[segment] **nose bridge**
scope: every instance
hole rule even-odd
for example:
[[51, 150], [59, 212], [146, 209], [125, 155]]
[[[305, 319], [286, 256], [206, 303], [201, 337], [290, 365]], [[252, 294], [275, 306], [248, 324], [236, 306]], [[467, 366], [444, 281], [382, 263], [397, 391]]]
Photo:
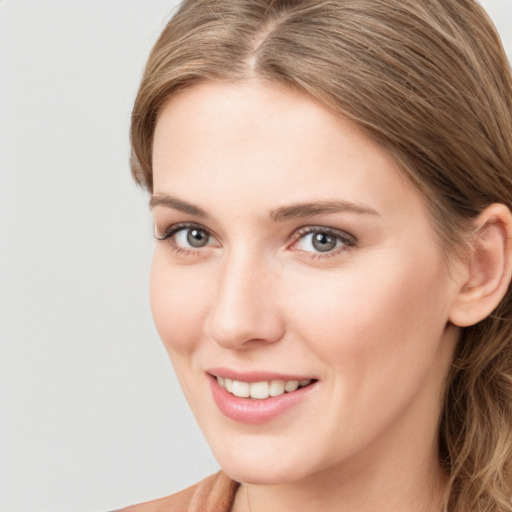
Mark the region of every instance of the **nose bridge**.
[[275, 298], [276, 279], [269, 261], [246, 248], [240, 248], [232, 251], [225, 258], [219, 280], [216, 298], [207, 317], [205, 328], [207, 334], [213, 341], [227, 348], [233, 348], [240, 347], [250, 341], [262, 341], [273, 342], [280, 338], [282, 331], [282, 324]]

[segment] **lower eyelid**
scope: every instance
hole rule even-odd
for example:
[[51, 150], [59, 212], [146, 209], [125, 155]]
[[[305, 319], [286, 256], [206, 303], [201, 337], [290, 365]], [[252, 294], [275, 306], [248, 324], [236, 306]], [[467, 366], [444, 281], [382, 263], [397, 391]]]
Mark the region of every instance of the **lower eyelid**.
[[[210, 254], [210, 250], [220, 246], [217, 238], [210, 230], [199, 224], [193, 223], [176, 223], [164, 228], [163, 230], [159, 230], [155, 224], [154, 237], [159, 242], [165, 243], [172, 253], [178, 257], [205, 257]], [[208, 240], [204, 246], [195, 247], [182, 240], [180, 244], [177, 239], [179, 235], [186, 237], [188, 232], [195, 229], [202, 231], [208, 236]]]
[[325, 253], [315, 252], [303, 251], [299, 251], [302, 253], [301, 258], [311, 261], [317, 261], [319, 260], [324, 261], [330, 258], [339, 256], [343, 253], [349, 249], [346, 247], [341, 247]]
[[[335, 256], [357, 245], [357, 239], [345, 232], [340, 232], [332, 228], [315, 227], [305, 228], [296, 232], [292, 235], [293, 239], [288, 249], [303, 253], [302, 257], [312, 259], [320, 259]], [[178, 255], [199, 255], [209, 248], [218, 244], [214, 235], [206, 228], [200, 225], [193, 223], [178, 223], [159, 231], [155, 223], [154, 230], [154, 236], [157, 241], [166, 241], [171, 244], [174, 252]], [[324, 233], [336, 237], [340, 244], [328, 251], [322, 252], [320, 251], [300, 249], [296, 247], [299, 241], [309, 235], [313, 235], [316, 233]], [[178, 233], [185, 232], [191, 229], [198, 229], [203, 231], [208, 235], [209, 239], [206, 245], [199, 247], [184, 247], [177, 244], [175, 238]]]
[[352, 247], [357, 245], [357, 240], [349, 234], [335, 230], [331, 228], [324, 228], [318, 227], [316, 228], [306, 229], [299, 231], [294, 234], [292, 242], [291, 247], [295, 246], [299, 241], [309, 235], [313, 235], [319, 233], [324, 233], [336, 237], [338, 241], [340, 241], [342, 245], [332, 249], [331, 251], [324, 253], [325, 254], [329, 254], [333, 252], [342, 247]]

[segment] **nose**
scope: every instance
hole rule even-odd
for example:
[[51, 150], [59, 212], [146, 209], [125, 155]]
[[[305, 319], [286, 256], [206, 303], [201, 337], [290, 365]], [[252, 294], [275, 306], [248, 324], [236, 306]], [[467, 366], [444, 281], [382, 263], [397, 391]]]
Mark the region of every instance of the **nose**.
[[284, 323], [278, 302], [279, 276], [270, 270], [269, 266], [253, 257], [235, 256], [225, 261], [220, 275], [216, 296], [205, 322], [205, 333], [209, 338], [222, 347], [232, 349], [247, 349], [263, 342], [271, 343], [280, 340], [284, 333]]

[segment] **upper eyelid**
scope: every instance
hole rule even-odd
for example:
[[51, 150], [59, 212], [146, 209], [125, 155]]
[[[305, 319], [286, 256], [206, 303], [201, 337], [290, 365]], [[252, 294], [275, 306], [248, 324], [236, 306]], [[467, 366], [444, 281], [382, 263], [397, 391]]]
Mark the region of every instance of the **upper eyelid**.
[[[306, 226], [295, 231], [292, 241], [288, 245], [287, 249], [291, 251], [301, 253], [301, 258], [311, 261], [323, 261], [333, 257], [338, 257], [355, 248], [359, 247], [359, 240], [353, 235], [344, 230], [323, 226]], [[325, 252], [304, 250], [297, 247], [303, 237], [316, 233], [322, 233], [322, 232], [338, 237], [341, 241], [341, 245], [336, 247], [331, 250]]]
[[155, 222], [155, 238], [158, 240], [165, 240], [173, 236], [181, 230], [197, 228], [206, 231], [211, 237], [218, 238], [211, 230], [202, 225], [198, 223], [192, 222], [180, 222], [171, 225], [164, 229], [163, 233], [158, 233], [157, 228]]
[[292, 237], [295, 241], [305, 235], [318, 232], [323, 232], [339, 236], [343, 238], [351, 240], [354, 244], [358, 241], [356, 237], [348, 232], [344, 230], [339, 229], [325, 226], [305, 226], [296, 230], [292, 235]]
[[[290, 241], [288, 244], [289, 247], [293, 246], [298, 240], [304, 236], [312, 233], [323, 232], [338, 236], [343, 239], [350, 241], [350, 245], [357, 245], [358, 241], [356, 237], [344, 230], [339, 229], [327, 226], [317, 225], [310, 225], [308, 226], [303, 226], [294, 230], [289, 237]], [[212, 230], [201, 224], [196, 222], [180, 222], [169, 225], [162, 233], [158, 233], [156, 223], [154, 228], [155, 230], [154, 235], [157, 240], [164, 241], [170, 238], [180, 231], [188, 229], [197, 228], [205, 231], [212, 237], [219, 241], [221, 240]]]

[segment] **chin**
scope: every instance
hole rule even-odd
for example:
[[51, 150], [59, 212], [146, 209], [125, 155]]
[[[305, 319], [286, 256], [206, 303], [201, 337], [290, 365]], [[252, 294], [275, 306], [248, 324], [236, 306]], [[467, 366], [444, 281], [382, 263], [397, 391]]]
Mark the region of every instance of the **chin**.
[[313, 470], [310, 460], [299, 460], [291, 454], [272, 447], [265, 449], [261, 448], [261, 443], [255, 442], [253, 450], [224, 446], [217, 450], [213, 447], [214, 454], [223, 471], [231, 478], [239, 482], [251, 484], [268, 485], [287, 483], [305, 478]]
[[287, 483], [300, 480], [306, 476], [306, 473], [300, 474], [287, 468], [276, 467], [276, 464], [270, 464], [260, 465], [247, 461], [238, 461], [225, 464], [220, 464], [222, 469], [228, 476], [234, 480], [242, 483], [260, 485], [273, 485]]

